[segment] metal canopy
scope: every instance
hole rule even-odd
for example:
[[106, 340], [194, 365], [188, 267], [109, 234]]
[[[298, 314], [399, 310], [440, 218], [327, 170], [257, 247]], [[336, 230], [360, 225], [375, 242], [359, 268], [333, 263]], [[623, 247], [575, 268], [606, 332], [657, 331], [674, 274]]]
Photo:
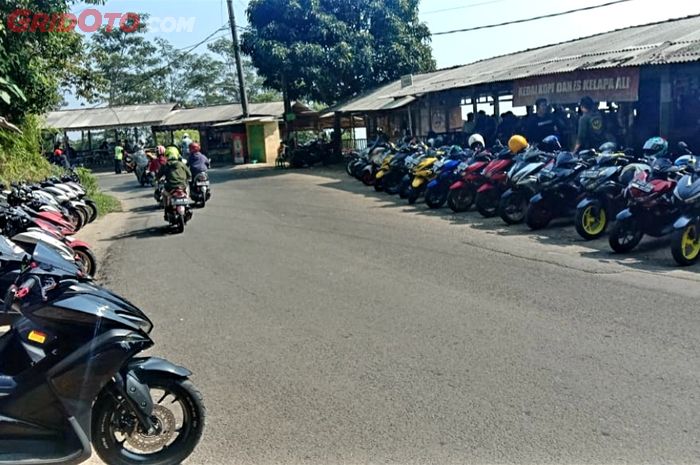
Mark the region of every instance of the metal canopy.
[[45, 126], [66, 131], [80, 130], [151, 126], [158, 124], [171, 112], [175, 105], [170, 103], [168, 104], [134, 105], [130, 106], [108, 107], [84, 109], [67, 110], [51, 112], [47, 115]]

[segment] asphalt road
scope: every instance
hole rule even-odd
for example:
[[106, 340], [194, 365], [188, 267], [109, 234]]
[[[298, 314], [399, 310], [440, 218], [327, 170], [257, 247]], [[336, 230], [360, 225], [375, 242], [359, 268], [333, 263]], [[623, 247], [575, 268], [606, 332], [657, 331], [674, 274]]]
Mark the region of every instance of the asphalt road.
[[214, 197], [205, 210], [198, 210], [183, 235], [167, 235], [161, 212], [154, 210], [150, 190], [136, 188], [133, 176], [101, 176], [102, 185], [124, 199], [128, 210], [123, 233], [113, 236], [103, 277], [107, 285], [142, 307], [155, 321], [156, 354], [191, 368], [207, 403], [208, 421], [204, 439], [189, 464], [332, 464], [699, 463], [700, 455], [700, 266], [682, 272], [673, 267], [667, 242], [646, 242], [637, 254], [625, 259], [609, 254], [605, 240], [590, 244], [577, 240], [572, 226], [563, 224], [534, 236], [523, 227], [504, 228], [499, 220], [483, 220], [476, 213], [454, 216], [447, 211], [431, 212], [376, 193], [336, 170], [275, 171], [270, 169], [239, 172], [218, 169], [212, 173]]

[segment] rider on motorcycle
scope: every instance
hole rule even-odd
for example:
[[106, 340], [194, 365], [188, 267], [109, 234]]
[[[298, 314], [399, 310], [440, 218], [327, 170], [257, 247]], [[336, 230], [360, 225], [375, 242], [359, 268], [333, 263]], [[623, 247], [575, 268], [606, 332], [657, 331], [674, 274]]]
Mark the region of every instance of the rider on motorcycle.
[[165, 182], [163, 195], [167, 215], [167, 208], [170, 203], [170, 198], [175, 190], [180, 189], [186, 192], [188, 183], [193, 178], [190, 170], [180, 159], [180, 151], [175, 147], [168, 147], [165, 152], [168, 161], [159, 171], [157, 177], [159, 179], [165, 177]]
[[206, 173], [210, 165], [210, 161], [205, 155], [201, 153], [201, 148], [200, 143], [194, 142], [189, 145], [189, 152], [188, 165], [191, 171], [192, 179], [196, 178], [198, 174], [202, 173]]
[[148, 167], [148, 171], [157, 174], [163, 166], [167, 164], [167, 159], [165, 155], [166, 150], [164, 146], [160, 145], [156, 147], [156, 157], [150, 158]]

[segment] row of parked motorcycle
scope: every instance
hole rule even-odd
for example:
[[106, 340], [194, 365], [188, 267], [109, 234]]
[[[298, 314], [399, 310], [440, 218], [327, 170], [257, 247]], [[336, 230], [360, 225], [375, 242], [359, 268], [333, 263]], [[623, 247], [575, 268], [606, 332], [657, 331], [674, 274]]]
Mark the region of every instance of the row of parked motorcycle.
[[150, 336], [153, 324], [143, 312], [125, 299], [96, 284], [92, 278], [97, 269], [95, 256], [88, 245], [74, 238], [73, 234], [98, 217], [98, 210], [73, 172], [62, 177], [48, 179], [39, 184], [15, 183], [0, 193], [0, 328], [0, 428], [0, 465], [11, 464], [82, 463], [90, 458], [93, 448], [104, 462], [111, 465], [143, 464], [176, 465], [186, 459], [197, 445], [203, 432], [205, 412], [201, 395], [189, 380], [191, 371], [160, 358], [144, 357], [141, 353], [155, 345]]
[[646, 235], [653, 237], [670, 236], [672, 256], [680, 266], [695, 264], [700, 258], [700, 165], [686, 144], [681, 142], [674, 153], [669, 152], [669, 143], [661, 137], [650, 138], [644, 145], [642, 153], [620, 149], [613, 143], [604, 144], [596, 150], [584, 150], [576, 154], [563, 150], [556, 136], [548, 137], [538, 144], [530, 145], [524, 137], [517, 135], [510, 139], [506, 148], [499, 142], [487, 149], [482, 137], [476, 133], [469, 140], [469, 147], [443, 146], [430, 139], [427, 145], [413, 139], [398, 146], [379, 140], [362, 152], [350, 154], [346, 172], [379, 191], [399, 196], [413, 205], [422, 197], [429, 208], [437, 209], [447, 205], [455, 213], [465, 212], [474, 207], [484, 217], [500, 216], [507, 226], [525, 222], [533, 231], [545, 228], [556, 218], [573, 218], [577, 233], [585, 240], [599, 239], [608, 232], [610, 248], [617, 253], [631, 252]]

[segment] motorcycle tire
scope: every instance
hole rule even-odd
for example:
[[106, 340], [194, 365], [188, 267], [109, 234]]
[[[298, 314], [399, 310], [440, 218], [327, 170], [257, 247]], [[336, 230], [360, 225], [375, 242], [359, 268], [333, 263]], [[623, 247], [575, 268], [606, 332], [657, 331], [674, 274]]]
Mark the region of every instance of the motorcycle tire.
[[410, 205], [414, 205], [417, 201], [420, 196], [420, 191], [411, 187], [407, 197], [408, 203]]
[[346, 173], [350, 176], [352, 177], [353, 175], [353, 165], [355, 162], [355, 160], [350, 160], [346, 165]]
[[374, 186], [374, 190], [377, 192], [381, 192], [385, 189], [383, 189], [383, 184], [384, 184], [382, 179], [377, 180], [376, 178], [373, 185]]
[[583, 208], [578, 208], [575, 217], [575, 227], [578, 234], [584, 239], [588, 241], [598, 239], [604, 235], [608, 226], [608, 213], [600, 202], [596, 201]]
[[85, 224], [85, 217], [80, 209], [74, 208], [69, 211], [69, 217], [70, 215], [69, 221], [75, 232], [77, 232], [82, 229]]
[[502, 219], [506, 224], [511, 225], [519, 224], [524, 222], [528, 206], [528, 199], [520, 193], [514, 193], [507, 197], [503, 197], [500, 199], [498, 208], [499, 214]]
[[448, 191], [440, 191], [437, 189], [427, 189], [425, 195], [425, 202], [427, 206], [431, 209], [438, 209], [443, 207], [447, 201]]
[[700, 260], [700, 226], [697, 222], [691, 224], [680, 230], [674, 231], [671, 238], [671, 249], [672, 255], [677, 264], [681, 266], [690, 266], [696, 263]]
[[375, 181], [375, 174], [370, 171], [363, 171], [362, 175], [361, 180], [366, 186], [370, 186], [374, 185]]
[[86, 274], [94, 277], [98, 269], [97, 264], [97, 260], [93, 252], [89, 248], [85, 247], [75, 247], [74, 250], [75, 254], [83, 265]]
[[401, 182], [400, 179], [396, 181], [392, 182], [392, 180], [390, 179], [385, 179], [384, 184], [384, 191], [389, 195], [394, 195], [398, 194], [401, 186]]
[[183, 216], [179, 216], [176, 221], [175, 230], [177, 234], [181, 234], [184, 232], [185, 226], [185, 219]]
[[642, 231], [637, 227], [636, 222], [632, 219], [627, 219], [625, 220], [615, 222], [610, 231], [609, 238], [609, 244], [613, 251], [617, 253], [627, 253], [633, 250], [641, 241], [644, 235]]
[[[94, 405], [92, 413], [92, 442], [97, 455], [106, 463], [114, 465], [174, 465], [182, 463], [190, 456], [201, 439], [206, 419], [206, 410], [203, 403], [202, 395], [189, 380], [177, 379], [167, 375], [152, 375], [143, 380], [150, 389], [162, 393], [153, 398], [155, 403], [164, 395], [166, 402], [156, 404], [155, 417], [159, 418], [157, 411], [170, 410], [167, 415], [160, 414], [165, 419], [173, 415], [174, 404], [178, 414], [182, 414], [182, 426], [175, 439], [161, 450], [151, 453], [135, 453], [125, 448], [132, 436], [137, 435], [139, 440], [146, 441], [158, 436], [142, 436], [137, 433], [121, 431], [117, 420], [123, 415], [130, 415], [130, 409], [123, 400], [119, 400], [113, 395], [106, 393], [100, 395]], [[126, 437], [127, 441], [120, 441], [116, 434]]]
[[447, 201], [449, 208], [455, 213], [462, 213], [468, 211], [472, 206], [474, 202], [476, 194], [474, 187], [469, 185], [459, 189], [450, 190], [448, 194]]
[[526, 223], [531, 230], [539, 230], [547, 227], [553, 218], [553, 212], [543, 204], [539, 203], [529, 205], [526, 215], [525, 220]]
[[94, 222], [97, 218], [99, 214], [99, 211], [97, 207], [97, 204], [91, 199], [84, 198], [83, 200], [86, 204], [90, 211], [89, 220], [88, 218], [88, 223], [90, 223]]
[[399, 195], [401, 199], [407, 199], [410, 193], [411, 188], [410, 184], [410, 180], [408, 183], [402, 183], [400, 187]]
[[498, 211], [498, 207], [499, 197], [498, 193], [495, 189], [491, 189], [491, 190], [483, 192], [477, 194], [475, 202], [477, 210], [484, 218], [490, 218], [495, 216]]

